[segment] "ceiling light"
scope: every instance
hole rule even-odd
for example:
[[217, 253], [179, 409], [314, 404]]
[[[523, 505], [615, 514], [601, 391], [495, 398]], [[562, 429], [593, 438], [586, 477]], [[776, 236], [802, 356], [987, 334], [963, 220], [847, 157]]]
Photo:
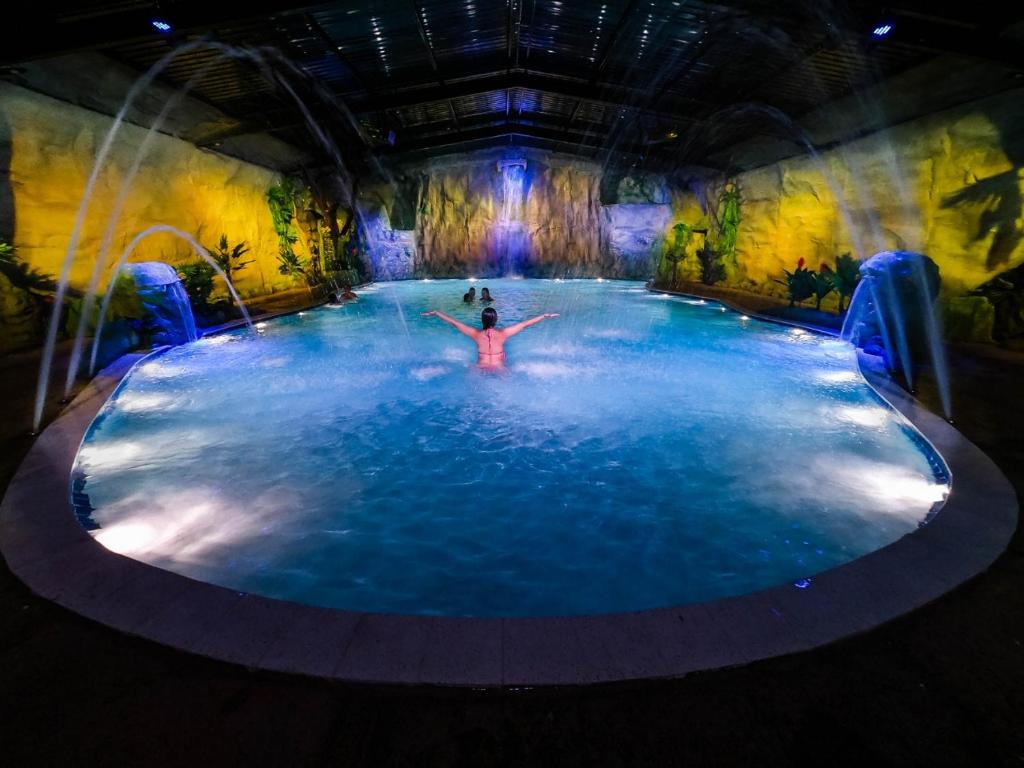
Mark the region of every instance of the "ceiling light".
[[886, 23], [878, 26], [874, 29], [872, 34], [876, 37], [880, 37], [879, 38], [887, 36], [893, 29], [893, 25]]
[[152, 26], [159, 31], [165, 33], [171, 31], [171, 25], [163, 20], [155, 19], [151, 21]]

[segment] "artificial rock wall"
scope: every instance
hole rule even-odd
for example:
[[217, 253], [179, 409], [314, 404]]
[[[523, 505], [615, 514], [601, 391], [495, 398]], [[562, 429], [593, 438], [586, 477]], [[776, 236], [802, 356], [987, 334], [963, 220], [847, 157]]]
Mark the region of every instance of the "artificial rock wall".
[[[110, 117], [6, 83], [0, 83], [0, 239], [14, 244], [21, 260], [45, 275], [59, 276], [81, 199], [96, 156], [112, 121]], [[254, 262], [237, 274], [236, 286], [243, 296], [261, 295], [298, 286], [294, 279], [281, 275], [277, 268], [278, 241], [266, 202], [266, 190], [279, 179], [272, 170], [204, 150], [165, 134], [157, 134], [132, 186], [116, 227], [108, 264], [112, 265], [127, 243], [138, 233], [156, 223], [170, 224], [191, 235], [207, 248], [214, 248], [223, 232], [231, 242], [246, 241]], [[123, 124], [108, 162], [98, 178], [71, 272], [71, 285], [81, 288], [87, 284], [122, 183], [132, 165], [147, 132], [135, 125]], [[31, 343], [38, 330], [24, 296], [19, 296], [0, 275], [0, 331], [3, 337], [0, 349], [12, 349]], [[160, 260], [174, 265], [195, 259], [187, 244], [168, 234], [156, 234], [140, 243], [131, 261]], [[106, 285], [110, 270], [106, 268], [100, 285]]]
[[983, 299], [959, 300], [965, 293], [1024, 259], [1024, 91], [1016, 90], [889, 128], [823, 153], [819, 159], [803, 155], [736, 176], [743, 200], [735, 263], [727, 266], [730, 285], [762, 293], [783, 296], [786, 288], [776, 282], [803, 257], [810, 267], [833, 263], [836, 255], [846, 252], [865, 258], [885, 249], [909, 249], [927, 254], [941, 267], [946, 307], [968, 312], [983, 311]]
[[415, 180], [415, 275], [446, 276], [518, 274], [534, 277], [570, 276], [645, 277], [652, 275], [654, 257], [658, 252], [671, 211], [664, 190], [658, 191], [664, 199], [624, 205], [602, 205], [600, 198], [601, 168], [593, 162], [574, 157], [535, 150], [518, 150], [516, 156], [526, 160], [521, 203], [510, 212], [505, 205], [506, 190], [499, 163], [507, 154], [499, 150], [438, 158], [403, 171]]

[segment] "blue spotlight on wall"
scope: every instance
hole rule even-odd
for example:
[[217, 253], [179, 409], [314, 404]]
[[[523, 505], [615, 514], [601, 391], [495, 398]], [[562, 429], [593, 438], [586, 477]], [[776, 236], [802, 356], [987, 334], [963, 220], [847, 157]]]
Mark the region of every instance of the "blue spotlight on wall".
[[893, 30], [893, 25], [888, 23], [884, 23], [879, 25], [874, 28], [872, 34], [876, 37], [881, 38], [886, 36], [890, 34]]
[[165, 33], [171, 31], [171, 25], [163, 20], [155, 19], [151, 21], [152, 26], [159, 31]]

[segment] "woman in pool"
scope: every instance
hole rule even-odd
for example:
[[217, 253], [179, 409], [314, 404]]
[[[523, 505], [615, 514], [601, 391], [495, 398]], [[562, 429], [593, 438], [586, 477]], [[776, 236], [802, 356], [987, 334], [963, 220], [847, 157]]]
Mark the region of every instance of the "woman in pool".
[[475, 341], [478, 349], [478, 367], [488, 369], [500, 369], [504, 367], [505, 360], [504, 345], [505, 341], [525, 329], [546, 319], [558, 317], [558, 313], [547, 313], [502, 329], [496, 327], [498, 316], [495, 308], [487, 307], [481, 313], [482, 330], [475, 329], [437, 310], [423, 313], [425, 317], [438, 317]]
[[493, 301], [493, 298], [490, 293], [488, 287], [483, 287], [480, 301], [484, 303], [489, 303]]

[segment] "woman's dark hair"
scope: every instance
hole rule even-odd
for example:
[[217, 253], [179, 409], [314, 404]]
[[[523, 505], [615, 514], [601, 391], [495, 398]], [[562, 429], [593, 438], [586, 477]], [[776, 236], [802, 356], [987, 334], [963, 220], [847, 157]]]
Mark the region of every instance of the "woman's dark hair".
[[487, 307], [482, 311], [481, 318], [482, 325], [484, 330], [494, 327], [496, 325], [498, 317], [496, 310], [491, 307]]

